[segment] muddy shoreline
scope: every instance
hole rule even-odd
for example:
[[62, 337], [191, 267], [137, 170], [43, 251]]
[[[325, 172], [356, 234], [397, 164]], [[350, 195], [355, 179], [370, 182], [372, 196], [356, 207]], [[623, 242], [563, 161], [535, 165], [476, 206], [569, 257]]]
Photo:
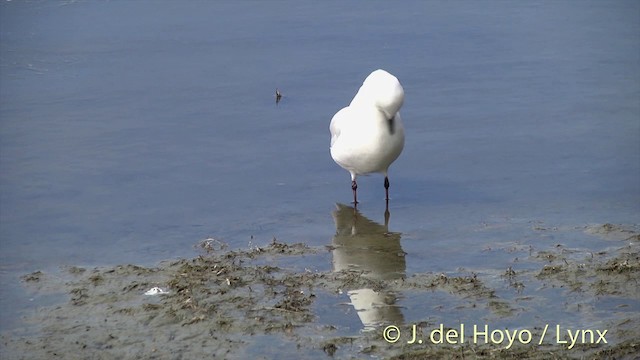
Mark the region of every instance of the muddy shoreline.
[[[38, 309], [26, 318], [29, 331], [4, 333], [1, 338], [3, 359], [74, 358], [112, 359], [121, 358], [166, 359], [195, 358], [379, 358], [416, 359], [428, 357], [467, 358], [631, 358], [640, 352], [640, 317], [636, 308], [628, 318], [611, 319], [601, 327], [606, 330], [606, 344], [587, 337], [584, 344], [579, 341], [569, 350], [569, 344], [554, 342], [553, 326], [542, 345], [535, 344], [545, 329], [538, 327], [526, 328], [533, 341], [514, 341], [512, 345], [483, 343], [472, 338], [469, 323], [460, 343], [434, 343], [430, 335], [439, 325], [429, 318], [415, 319], [401, 323], [377, 323], [364, 330], [349, 334], [335, 326], [317, 321], [321, 299], [338, 301], [348, 291], [355, 305], [354, 289], [367, 289], [371, 294], [426, 296], [440, 291], [464, 299], [465, 306], [506, 318], [516, 316], [527, 299], [501, 297], [485, 277], [474, 272], [420, 273], [403, 276], [372, 277], [364, 270], [340, 269], [325, 272], [272, 265], [274, 259], [294, 258], [302, 264], [306, 257], [325, 256], [335, 250], [335, 246], [311, 247], [301, 243], [288, 244], [274, 239], [271, 243], [244, 250], [229, 250], [223, 242], [208, 238], [199, 244], [202, 254], [194, 258], [165, 261], [151, 268], [129, 264], [103, 268], [67, 267], [57, 274], [35, 272], [22, 277], [25, 287], [38, 294], [63, 293], [67, 302]], [[535, 269], [517, 271], [507, 267], [499, 276], [516, 289], [527, 287], [534, 280], [551, 287], [560, 287], [583, 298], [606, 297], [621, 299], [621, 308], [635, 306], [639, 297], [640, 253], [639, 234], [627, 227], [605, 224], [585, 229], [587, 234], [620, 240], [618, 249], [595, 253], [570, 251], [560, 246], [532, 251], [529, 258], [540, 266]], [[397, 325], [404, 335], [392, 333], [386, 341], [382, 331], [390, 325]], [[393, 319], [394, 305], [379, 305], [376, 310]], [[444, 332], [451, 330], [460, 334], [460, 329], [450, 325], [443, 327]], [[411, 342], [414, 328], [421, 343]], [[144, 294], [157, 287], [155, 296]]]

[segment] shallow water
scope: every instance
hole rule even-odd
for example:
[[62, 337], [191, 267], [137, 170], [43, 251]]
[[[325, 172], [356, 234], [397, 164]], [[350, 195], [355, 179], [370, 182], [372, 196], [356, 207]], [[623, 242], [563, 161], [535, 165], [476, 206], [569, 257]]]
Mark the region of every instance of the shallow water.
[[[52, 271], [63, 265], [152, 264], [167, 258], [193, 256], [196, 242], [211, 235], [236, 248], [268, 243], [274, 236], [283, 241], [330, 245], [337, 230], [331, 217], [336, 204], [351, 200], [349, 175], [332, 162], [328, 150], [330, 117], [349, 102], [368, 72], [381, 67], [399, 77], [407, 93], [402, 113], [407, 135], [405, 151], [391, 169], [390, 231], [399, 233], [408, 273], [454, 271], [459, 268], [501, 272], [514, 262], [507, 251], [483, 251], [513, 244], [538, 245], [560, 242], [568, 248], [600, 249], [612, 246], [597, 237], [540, 235], [530, 230], [534, 226], [580, 228], [593, 223], [637, 223], [640, 216], [640, 27], [638, 2], [545, 2], [541, 3], [403, 2], [399, 9], [384, 3], [349, 8], [343, 4], [236, 2], [3, 2], [0, 6], [0, 227], [1, 330], [19, 324], [14, 311], [29, 308], [28, 296], [20, 288], [18, 276], [37, 270]], [[359, 210], [373, 222], [384, 223], [384, 192], [380, 175], [359, 180]], [[416, 314], [445, 299], [407, 299], [403, 304]], [[325, 269], [332, 267], [330, 256], [312, 266]], [[277, 106], [273, 100], [276, 86], [285, 96]]]

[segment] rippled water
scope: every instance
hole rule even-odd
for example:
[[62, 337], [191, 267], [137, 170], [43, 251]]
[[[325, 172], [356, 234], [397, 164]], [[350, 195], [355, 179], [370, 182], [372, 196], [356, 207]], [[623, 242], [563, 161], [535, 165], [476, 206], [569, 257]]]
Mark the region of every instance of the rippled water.
[[[351, 4], [302, 2], [4, 2], [0, 4], [0, 263], [2, 328], [11, 328], [18, 320], [13, 311], [28, 308], [28, 298], [19, 285], [19, 275], [37, 270], [53, 270], [63, 265], [152, 264], [165, 258], [193, 256], [193, 244], [210, 235], [237, 247], [268, 243], [274, 236], [283, 241], [323, 245], [335, 242], [336, 228], [332, 216], [336, 204], [351, 200], [350, 178], [330, 159], [328, 125], [333, 114], [348, 103], [367, 74], [382, 67], [400, 78], [407, 96], [402, 112], [407, 134], [405, 151], [391, 169], [390, 230], [399, 235], [393, 242], [405, 252], [403, 272], [451, 271], [460, 268], [504, 270], [512, 260], [508, 253], [481, 251], [515, 239], [526, 244], [541, 240], [530, 234], [531, 224], [569, 228], [604, 222], [637, 223], [640, 215], [640, 27], [638, 2], [420, 2]], [[380, 175], [359, 180], [360, 212], [379, 226], [384, 223], [384, 191]], [[599, 239], [570, 236], [545, 241], [586, 248], [603, 248]], [[325, 270], [335, 265], [328, 256], [311, 265]], [[285, 97], [276, 106], [274, 92], [278, 87]], [[406, 299], [409, 304], [447, 299]]]

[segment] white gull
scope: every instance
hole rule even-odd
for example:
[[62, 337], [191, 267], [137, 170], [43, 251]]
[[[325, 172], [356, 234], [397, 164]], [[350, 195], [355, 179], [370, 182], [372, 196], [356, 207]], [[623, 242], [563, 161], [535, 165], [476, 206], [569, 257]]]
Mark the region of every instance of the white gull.
[[385, 176], [384, 185], [387, 202], [389, 198], [388, 190], [389, 186], [388, 173], [389, 166], [398, 158], [404, 147], [404, 130], [399, 112], [404, 100], [404, 90], [396, 77], [384, 70], [379, 69], [371, 73], [365, 80], [350, 104], [336, 113], [333, 117], [330, 125], [331, 139], [331, 155], [335, 162], [350, 173], [351, 177], [354, 201], [357, 205], [357, 176], [373, 173], [381, 173]]

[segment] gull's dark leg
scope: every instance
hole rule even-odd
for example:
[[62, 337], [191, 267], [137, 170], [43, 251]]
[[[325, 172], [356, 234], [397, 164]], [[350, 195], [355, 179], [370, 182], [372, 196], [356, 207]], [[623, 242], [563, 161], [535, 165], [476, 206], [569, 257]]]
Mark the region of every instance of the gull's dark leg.
[[355, 180], [352, 180], [352, 187], [354, 199], [354, 206], [357, 205], [357, 184]]
[[385, 176], [384, 184], [386, 196], [385, 200], [386, 199], [388, 202], [389, 198], [389, 189], [388, 191], [390, 184], [388, 179], [389, 178]]

